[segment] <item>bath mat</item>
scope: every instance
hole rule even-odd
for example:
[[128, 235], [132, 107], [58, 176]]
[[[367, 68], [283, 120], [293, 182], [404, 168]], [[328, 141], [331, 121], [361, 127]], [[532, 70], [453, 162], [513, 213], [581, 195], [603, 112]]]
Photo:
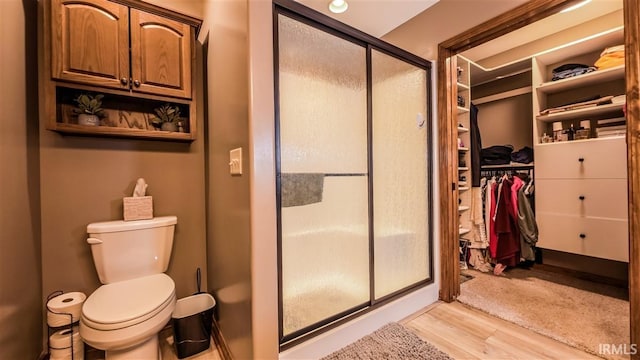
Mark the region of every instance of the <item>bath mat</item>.
[[352, 360], [356, 359], [367, 360], [376, 360], [380, 359], [389, 360], [409, 360], [413, 359], [450, 360], [454, 360], [450, 356], [439, 350], [431, 344], [426, 342], [400, 324], [392, 322], [372, 333], [341, 349], [336, 351], [321, 360]]

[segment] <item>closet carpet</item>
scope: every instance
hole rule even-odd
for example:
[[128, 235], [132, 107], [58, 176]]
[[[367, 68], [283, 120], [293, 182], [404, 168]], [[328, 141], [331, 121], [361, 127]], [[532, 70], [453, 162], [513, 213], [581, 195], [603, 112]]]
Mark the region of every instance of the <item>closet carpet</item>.
[[530, 269], [515, 268], [505, 272], [503, 276], [496, 276], [491, 273], [483, 273], [473, 270], [463, 270], [463, 273], [471, 274], [474, 278], [461, 284], [461, 294], [458, 301], [567, 344], [607, 359], [628, 359], [629, 355], [606, 354], [606, 344], [620, 345], [629, 343], [629, 303], [626, 289], [586, 281], [559, 274]]

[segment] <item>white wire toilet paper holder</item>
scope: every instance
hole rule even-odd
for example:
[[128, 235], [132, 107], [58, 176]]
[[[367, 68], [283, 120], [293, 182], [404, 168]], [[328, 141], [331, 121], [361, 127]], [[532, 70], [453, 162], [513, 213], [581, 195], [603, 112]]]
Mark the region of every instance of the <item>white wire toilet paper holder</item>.
[[73, 330], [74, 324], [79, 322], [79, 319], [74, 322], [73, 318], [73, 314], [69, 313], [56, 311], [51, 309], [49, 305], [50, 300], [65, 293], [61, 290], [57, 290], [47, 295], [47, 311], [55, 314], [69, 317], [69, 323], [59, 326], [51, 326], [47, 323], [48, 332], [47, 337], [47, 345], [48, 355], [50, 359], [52, 349], [61, 350], [65, 348], [52, 348], [50, 341], [52, 334], [56, 331], [66, 329], [68, 328], [70, 332], [70, 343], [71, 359], [75, 360], [74, 337]]

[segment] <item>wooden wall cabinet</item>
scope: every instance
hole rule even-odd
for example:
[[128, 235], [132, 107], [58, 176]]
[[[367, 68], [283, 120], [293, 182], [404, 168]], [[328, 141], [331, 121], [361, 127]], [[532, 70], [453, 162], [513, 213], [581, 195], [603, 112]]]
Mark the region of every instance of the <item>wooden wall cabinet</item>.
[[[62, 132], [186, 140], [195, 140], [196, 123], [195, 119], [196, 95], [194, 83], [195, 73], [195, 36], [203, 21], [138, 0], [84, 0], [80, 2], [73, 0], [51, 0], [45, 1], [40, 13], [42, 32], [40, 78], [46, 86], [45, 96], [49, 105], [44, 107], [51, 119], [47, 121], [49, 129]], [[105, 104], [129, 103], [122, 108], [111, 108], [109, 114], [111, 118], [96, 127], [78, 125], [70, 110], [69, 94], [77, 94], [78, 91], [105, 94]], [[153, 115], [153, 109], [165, 103], [171, 103], [184, 109], [185, 122], [182, 133], [171, 133], [154, 128], [149, 122]], [[143, 99], [143, 105], [134, 105], [137, 99]]]

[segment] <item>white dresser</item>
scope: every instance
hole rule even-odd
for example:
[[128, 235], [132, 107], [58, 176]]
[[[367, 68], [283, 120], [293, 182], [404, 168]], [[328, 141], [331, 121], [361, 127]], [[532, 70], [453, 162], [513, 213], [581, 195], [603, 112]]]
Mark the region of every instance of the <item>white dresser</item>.
[[589, 256], [619, 261], [628, 262], [628, 218], [626, 146], [625, 136], [535, 145], [536, 215], [539, 231], [538, 247]]

